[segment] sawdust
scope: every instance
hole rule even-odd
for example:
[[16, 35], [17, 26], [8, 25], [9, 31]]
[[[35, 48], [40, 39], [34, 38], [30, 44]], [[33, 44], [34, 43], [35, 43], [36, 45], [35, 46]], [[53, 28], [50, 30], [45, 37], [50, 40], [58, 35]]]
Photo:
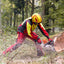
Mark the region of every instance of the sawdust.
[[57, 36], [57, 38], [55, 44], [55, 48], [57, 52], [64, 51], [64, 32], [62, 33]]
[[[28, 40], [26, 40], [26, 43], [23, 44], [19, 49], [11, 53], [11, 54], [9, 54], [9, 57], [6, 58], [7, 59], [6, 64], [64, 64], [64, 54], [62, 56], [61, 55], [60, 56], [58, 55], [57, 56], [55, 55], [53, 56], [53, 54], [55, 54], [55, 53], [51, 54], [51, 52], [49, 52], [49, 56], [46, 55], [46, 56], [38, 57], [36, 56], [36, 49], [34, 43], [32, 41], [28, 42]], [[58, 35], [55, 43], [55, 45], [57, 45], [59, 48], [58, 48], [55, 46], [55, 48], [57, 51], [58, 49], [63, 49], [64, 48], [64, 32]], [[14, 55], [13, 54], [17, 53], [18, 50], [18, 54], [15, 57], [13, 57]], [[12, 58], [11, 60], [8, 59]], [[20, 52], [19, 50], [21, 50]], [[24, 49], [22, 50], [22, 49]], [[27, 55], [27, 54], [29, 54]], [[53, 57], [51, 58], [51, 57]], [[57, 53], [58, 54], [58, 53]], [[13, 58], [12, 58], [13, 57]]]

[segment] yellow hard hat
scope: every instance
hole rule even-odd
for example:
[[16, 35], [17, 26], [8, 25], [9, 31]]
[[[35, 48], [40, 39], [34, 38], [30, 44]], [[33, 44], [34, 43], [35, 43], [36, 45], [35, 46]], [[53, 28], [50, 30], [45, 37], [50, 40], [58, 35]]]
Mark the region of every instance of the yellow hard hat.
[[41, 23], [42, 22], [42, 18], [41, 17], [38, 13], [34, 13], [32, 16], [32, 22], [39, 23]]

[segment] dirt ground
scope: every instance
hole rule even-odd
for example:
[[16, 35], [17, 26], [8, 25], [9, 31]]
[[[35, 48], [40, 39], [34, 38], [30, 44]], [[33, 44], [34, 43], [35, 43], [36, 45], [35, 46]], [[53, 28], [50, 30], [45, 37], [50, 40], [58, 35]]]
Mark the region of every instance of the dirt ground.
[[[8, 53], [6, 56], [2, 56], [2, 55], [0, 55], [0, 62], [1, 64], [64, 64], [64, 51], [63, 51], [63, 48], [64, 48], [64, 32], [58, 35], [57, 35], [53, 37], [54, 40], [54, 37], [57, 37], [57, 39], [56, 38], [55, 45], [57, 45], [57, 46], [55, 46], [55, 49], [58, 50], [60, 49], [61, 51], [58, 52], [48, 52], [48, 54], [45, 55], [45, 56], [41, 56], [41, 57], [39, 57], [37, 56], [36, 48], [34, 42], [31, 41], [32, 40], [26, 39], [25, 42], [23, 44], [23, 45], [18, 48], [19, 48], [11, 53]], [[10, 46], [11, 44], [9, 44], [5, 46]], [[12, 40], [15, 39], [14, 37]], [[59, 48], [56, 47], [58, 46]], [[63, 43], [61, 44], [61, 43]], [[12, 37], [12, 36], [11, 37]], [[7, 38], [8, 38], [8, 37]], [[5, 40], [5, 39], [4, 39]], [[14, 42], [14, 41], [13, 42]], [[59, 43], [59, 44], [58, 44]], [[62, 44], [63, 44], [63, 45]], [[61, 49], [62, 49], [62, 50]]]

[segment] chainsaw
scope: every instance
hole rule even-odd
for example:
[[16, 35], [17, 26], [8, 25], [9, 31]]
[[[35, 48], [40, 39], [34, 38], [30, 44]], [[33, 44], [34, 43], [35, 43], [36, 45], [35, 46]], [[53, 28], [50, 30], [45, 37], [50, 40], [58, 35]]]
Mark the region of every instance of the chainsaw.
[[56, 37], [52, 40], [54, 41], [48, 41], [48, 42], [44, 44], [44, 48], [45, 47], [49, 45], [51, 46], [56, 50], [54, 51], [59, 52], [64, 51], [64, 47], [61, 46], [63, 45], [62, 42], [60, 43], [57, 42], [57, 38], [59, 37]]
[[51, 40], [45, 44], [44, 43], [44, 48], [47, 44], [48, 45], [54, 46], [54, 41], [51, 41]]

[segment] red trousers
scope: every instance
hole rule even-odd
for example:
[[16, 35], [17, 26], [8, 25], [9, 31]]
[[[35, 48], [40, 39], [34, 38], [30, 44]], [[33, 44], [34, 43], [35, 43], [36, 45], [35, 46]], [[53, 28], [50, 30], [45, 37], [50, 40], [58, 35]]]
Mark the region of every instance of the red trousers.
[[26, 37], [30, 38], [32, 40], [36, 43], [37, 41], [40, 45], [41, 41], [37, 34], [33, 32], [32, 33], [38, 38], [36, 39], [32, 38], [29, 36], [28, 35], [26, 32], [22, 33], [21, 32], [17, 32], [18, 36], [16, 43], [12, 45], [4, 51], [3, 50], [3, 54], [7, 54], [5, 53], [10, 52], [16, 49], [22, 44]]

